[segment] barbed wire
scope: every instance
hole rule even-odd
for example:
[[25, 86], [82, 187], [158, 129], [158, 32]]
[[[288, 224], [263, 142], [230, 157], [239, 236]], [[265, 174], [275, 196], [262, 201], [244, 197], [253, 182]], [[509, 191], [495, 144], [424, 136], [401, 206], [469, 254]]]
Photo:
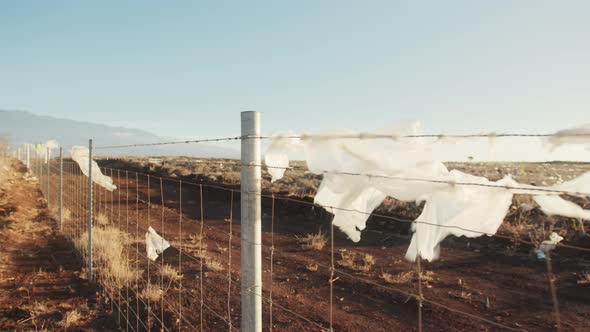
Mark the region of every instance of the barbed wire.
[[[369, 213], [353, 209], [347, 209], [329, 206], [321, 206], [314, 203], [302, 200], [294, 199], [290, 197], [284, 197], [259, 193], [253, 193], [265, 197], [282, 200], [296, 202], [313, 206], [318, 206], [329, 209], [355, 212], [364, 214], [369, 216], [371, 215], [402, 222], [418, 224], [424, 224], [432, 226], [441, 227], [454, 228], [483, 235], [488, 235], [513, 240], [515, 238], [466, 229], [458, 226], [436, 224], [427, 222], [403, 219], [390, 216], [373, 213]], [[392, 287], [385, 286], [368, 279], [359, 277], [341, 270], [330, 267], [331, 270], [345, 276], [358, 279], [378, 287], [398, 291], [417, 299], [419, 298], [425, 302], [448, 310], [452, 312], [463, 314], [474, 319], [499, 327], [512, 330], [524, 330], [522, 329], [517, 329], [489, 320], [484, 317], [475, 315], [455, 309], [438, 302], [432, 300], [426, 299], [419, 295]], [[525, 190], [530, 191], [536, 189], [491, 185], [475, 183], [464, 183], [458, 182], [423, 179], [403, 178], [385, 176], [388, 178], [407, 181], [422, 181], [438, 183], [443, 183], [453, 185], [477, 185], [487, 187], [493, 187], [507, 189]], [[205, 187], [210, 187], [217, 188], [234, 192], [239, 192], [244, 193], [239, 190], [220, 186], [191, 183], [194, 185]], [[130, 173], [142, 174], [151, 177], [163, 180], [182, 181], [182, 183], [191, 184], [190, 182], [183, 180], [161, 177], [143, 173], [132, 172]], [[357, 173], [338, 172], [337, 174], [355, 176], [381, 177], [376, 175]], [[539, 191], [546, 191], [544, 192], [571, 194], [572, 192], [557, 190], [546, 190], [541, 187]], [[590, 249], [586, 248], [570, 246], [558, 244], [558, 246], [567, 247], [586, 251], [590, 251]], [[241, 167], [266, 167], [263, 165], [248, 165], [240, 164]], [[273, 244], [272, 249], [285, 254], [287, 253], [275, 248]], [[529, 241], [518, 241], [529, 244], [536, 245]], [[589, 195], [584, 193], [573, 193], [576, 195]], [[269, 248], [260, 242], [255, 244]], [[162, 198], [161, 206], [164, 210], [164, 202]], [[118, 170], [120, 169], [109, 168], [112, 176], [112, 170]], [[302, 316], [307, 322], [315, 323]], [[253, 243], [246, 239], [242, 238], [242, 241]], [[222, 277], [228, 278], [224, 274], [218, 274]], [[230, 285], [232, 280], [230, 273], [229, 277]], [[112, 196], [111, 194], [111, 210], [112, 208]], [[262, 294], [255, 294], [263, 298]], [[219, 316], [220, 319], [224, 320], [223, 316]], [[272, 297], [268, 300], [272, 303]], [[204, 225], [208, 228], [212, 226]], [[203, 304], [202, 297], [200, 302]], [[287, 169], [294, 169], [292, 168], [284, 168]], [[252, 192], [247, 193], [252, 194]]]
[[208, 138], [208, 139], [185, 140], [169, 141], [163, 142], [141, 143], [134, 144], [116, 145], [99, 146], [93, 147], [93, 150], [110, 149], [128, 148], [137, 147], [155, 146], [166, 145], [184, 144], [197, 143], [224, 142], [222, 141], [232, 141], [244, 139], [244, 137], [240, 136], [236, 136], [234, 137]]
[[441, 140], [449, 138], [450, 139], [485, 138], [491, 139], [498, 138], [536, 138], [557, 137], [561, 138], [570, 137], [590, 137], [590, 133], [570, 133], [566, 134], [556, 133], [547, 134], [531, 133], [489, 133], [467, 134], [410, 134], [404, 135], [382, 134], [367, 132], [360, 132], [362, 133], [336, 135], [332, 134], [310, 134], [288, 135], [258, 136], [238, 136], [188, 140], [180, 140], [117, 145], [109, 145], [92, 147], [94, 150], [101, 149], [114, 149], [153, 146], [167, 145], [216, 142], [231, 141], [250, 139], [270, 140], [275, 138], [296, 139], [306, 140], [313, 139], [357, 139], [361, 140], [372, 139], [382, 139], [397, 140], [407, 138], [435, 138]]
[[[346, 212], [352, 212], [370, 216], [378, 217], [398, 222], [413, 224], [420, 224], [443, 228], [460, 230], [466, 232], [470, 232], [476, 234], [489, 236], [517, 242], [529, 245], [536, 247], [538, 245], [533, 242], [505, 235], [479, 231], [459, 226], [451, 225], [444, 225], [433, 223], [426, 221], [421, 221], [401, 218], [389, 215], [382, 214], [374, 212], [368, 212], [359, 210], [328, 205], [322, 205], [301, 199], [277, 195], [272, 193], [268, 194], [262, 193], [249, 193], [254, 194], [267, 198], [272, 199], [273, 197], [279, 200], [288, 201], [320, 208], [336, 210]], [[182, 180], [183, 185], [184, 184], [218, 189], [230, 192], [241, 193], [243, 192], [240, 190], [216, 185], [206, 184], [202, 184], [185, 180]], [[590, 252], [590, 248], [576, 246], [563, 244], [561, 242], [556, 245], [560, 247], [583, 251]], [[176, 182], [181, 181], [181, 180], [177, 179], [157, 176], [139, 172], [129, 171], [131, 173]], [[141, 202], [148, 203], [140, 199]]]
[[200, 161], [199, 163], [217, 165], [226, 165], [238, 167], [257, 167], [270, 169], [289, 170], [297, 170], [306, 171], [318, 175], [341, 175], [367, 177], [370, 181], [374, 178], [404, 181], [421, 182], [441, 184], [447, 184], [451, 186], [468, 186], [494, 188], [519, 191], [536, 192], [542, 193], [559, 194], [574, 196], [590, 196], [590, 192], [584, 192], [545, 187], [514, 186], [489, 183], [483, 183], [459, 181], [431, 179], [426, 178], [410, 177], [397, 176], [381, 174], [367, 173], [346, 171], [328, 170], [311, 171], [307, 168], [302, 166], [276, 166], [260, 164], [245, 164], [237, 162]]

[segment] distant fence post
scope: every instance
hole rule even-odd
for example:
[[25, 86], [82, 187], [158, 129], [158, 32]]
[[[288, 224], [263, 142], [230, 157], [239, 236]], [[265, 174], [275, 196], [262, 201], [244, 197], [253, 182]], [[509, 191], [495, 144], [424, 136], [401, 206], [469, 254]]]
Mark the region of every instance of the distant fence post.
[[252, 111], [241, 112], [241, 172], [240, 176], [241, 186], [241, 233], [243, 238], [241, 242], [241, 331], [256, 332], [262, 331], [262, 273], [261, 238], [261, 170], [260, 165], [261, 159], [260, 138], [260, 113]]
[[46, 177], [47, 175], [46, 183], [46, 187], [47, 195], [46, 193], [47, 203], [47, 207], [50, 208], [50, 148], [47, 148], [46, 151], [46, 172], [47, 170]]
[[61, 146], [59, 149], [59, 198], [58, 196], [59, 204], [59, 209], [58, 213], [59, 215], [59, 220], [60, 230], [63, 230], [63, 149]]
[[27, 143], [26, 146], [26, 163], [27, 171], [31, 170], [30, 169], [30, 144]]
[[92, 262], [92, 225], [93, 201], [92, 178], [92, 138], [89, 141], [89, 152], [88, 156], [89, 160], [88, 177], [88, 200], [87, 204], [88, 208], [88, 223], [87, 227], [88, 235], [88, 252], [87, 256], [88, 274], [88, 279], [91, 283], [93, 281]]
[[43, 171], [42, 166], [43, 168], [43, 163], [42, 161], [41, 154], [39, 146], [36, 147], [37, 160], [37, 164], [38, 168], [37, 173], [39, 184], [39, 188], [42, 192], [43, 188], [43, 184], [42, 181]]

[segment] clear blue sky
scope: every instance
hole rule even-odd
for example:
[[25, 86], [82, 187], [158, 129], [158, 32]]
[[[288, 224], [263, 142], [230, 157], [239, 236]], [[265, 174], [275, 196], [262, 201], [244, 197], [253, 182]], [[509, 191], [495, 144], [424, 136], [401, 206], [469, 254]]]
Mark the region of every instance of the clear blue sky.
[[195, 137], [235, 135], [239, 130], [239, 111], [254, 110], [262, 112], [264, 133], [289, 129], [296, 131], [346, 127], [365, 131], [399, 119], [420, 119], [429, 133], [498, 131], [545, 132], [590, 121], [590, 1], [262, 1], [18, 1], [0, 2], [0, 109], [17, 109], [55, 116], [145, 129], [164, 136]]

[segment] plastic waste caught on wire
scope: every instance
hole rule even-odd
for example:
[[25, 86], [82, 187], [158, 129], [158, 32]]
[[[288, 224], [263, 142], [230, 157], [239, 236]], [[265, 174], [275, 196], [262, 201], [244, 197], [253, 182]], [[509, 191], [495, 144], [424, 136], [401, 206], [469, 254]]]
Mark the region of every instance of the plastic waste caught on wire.
[[166, 249], [170, 247], [169, 242], [164, 239], [150, 226], [145, 234], [147, 257], [153, 261], [155, 261]]
[[[45, 143], [41, 144], [36, 144], [35, 147], [35, 151], [38, 157], [44, 160], [45, 164], [51, 156], [50, 155], [52, 150], [58, 148], [59, 146], [57, 141], [55, 140], [50, 140]], [[49, 155], [48, 152], [48, 148], [49, 150]]]
[[555, 195], [550, 196], [534, 196], [533, 199], [540, 207], [543, 212], [547, 215], [558, 215], [573, 218], [586, 220], [590, 220], [590, 210], [584, 210], [578, 205], [570, 201], [565, 200], [559, 196]]
[[[430, 261], [439, 258], [440, 242], [449, 235], [475, 237], [485, 234], [494, 235], [506, 216], [514, 194], [534, 195], [538, 204], [547, 212], [569, 216], [579, 216], [583, 210], [574, 203], [561, 199], [555, 193], [538, 191], [537, 189], [573, 190], [579, 192], [590, 192], [590, 173], [568, 182], [552, 187], [538, 187], [518, 183], [508, 176], [495, 182], [455, 170], [448, 170], [443, 163], [432, 158], [427, 145], [419, 138], [404, 140], [389, 139], [370, 140], [362, 139], [362, 134], [346, 130], [336, 130], [312, 136], [303, 136], [301, 140], [290, 140], [281, 134], [274, 138], [265, 155], [265, 162], [274, 181], [282, 177], [285, 170], [271, 171], [272, 167], [288, 167], [289, 153], [298, 149], [303, 151], [309, 170], [314, 173], [324, 175], [314, 202], [334, 214], [333, 223], [355, 242], [359, 241], [369, 215], [388, 196], [403, 201], [425, 202], [424, 209], [412, 227], [414, 233], [406, 255], [407, 260], [413, 261], [418, 256]], [[394, 137], [422, 134], [420, 124], [416, 122], [406, 122], [378, 130], [376, 134]], [[331, 136], [360, 137], [356, 139], [331, 138]], [[465, 186], [458, 183], [473, 183], [481, 186]], [[502, 187], [518, 187], [523, 189], [507, 189]], [[549, 195], [548, 199], [538, 198]], [[500, 188], [485, 186], [502, 186]]]
[[590, 151], [590, 123], [584, 125], [576, 127], [566, 129], [558, 131], [551, 136], [547, 138], [545, 142], [551, 152], [563, 145], [570, 144], [579, 144], [586, 145], [586, 149]]
[[[88, 176], [89, 158], [89, 151], [87, 147], [79, 146], [73, 146], [71, 149], [71, 155], [72, 159], [76, 162], [85, 176]], [[102, 174], [98, 165], [95, 161], [92, 161], [92, 181], [97, 184], [110, 191], [117, 189], [116, 185], [113, 184], [113, 180], [109, 177]]]
[[534, 251], [537, 257], [537, 259], [541, 260], [546, 258], [546, 254], [551, 250], [555, 249], [558, 243], [562, 241], [563, 237], [560, 236], [556, 233], [554, 232], [553, 231], [548, 240], [543, 241], [535, 251]]

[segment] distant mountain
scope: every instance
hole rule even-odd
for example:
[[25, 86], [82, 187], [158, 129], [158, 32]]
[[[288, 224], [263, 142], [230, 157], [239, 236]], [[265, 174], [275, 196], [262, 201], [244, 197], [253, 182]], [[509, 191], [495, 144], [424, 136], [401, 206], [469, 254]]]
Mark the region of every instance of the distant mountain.
[[[122, 145], [170, 141], [175, 139], [161, 137], [147, 131], [72, 120], [38, 115], [23, 111], [12, 111], [0, 110], [0, 135], [7, 135], [13, 147], [26, 143], [34, 143], [45, 142], [51, 139], [56, 139], [61, 146], [68, 147], [75, 145], [87, 145], [88, 139], [93, 138], [94, 145]], [[96, 150], [98, 155], [138, 155], [169, 156], [173, 155], [211, 157], [222, 157], [233, 158], [239, 156], [239, 150], [231, 148], [215, 146], [210, 144], [195, 143], [189, 144], [168, 145], [107, 150]]]

